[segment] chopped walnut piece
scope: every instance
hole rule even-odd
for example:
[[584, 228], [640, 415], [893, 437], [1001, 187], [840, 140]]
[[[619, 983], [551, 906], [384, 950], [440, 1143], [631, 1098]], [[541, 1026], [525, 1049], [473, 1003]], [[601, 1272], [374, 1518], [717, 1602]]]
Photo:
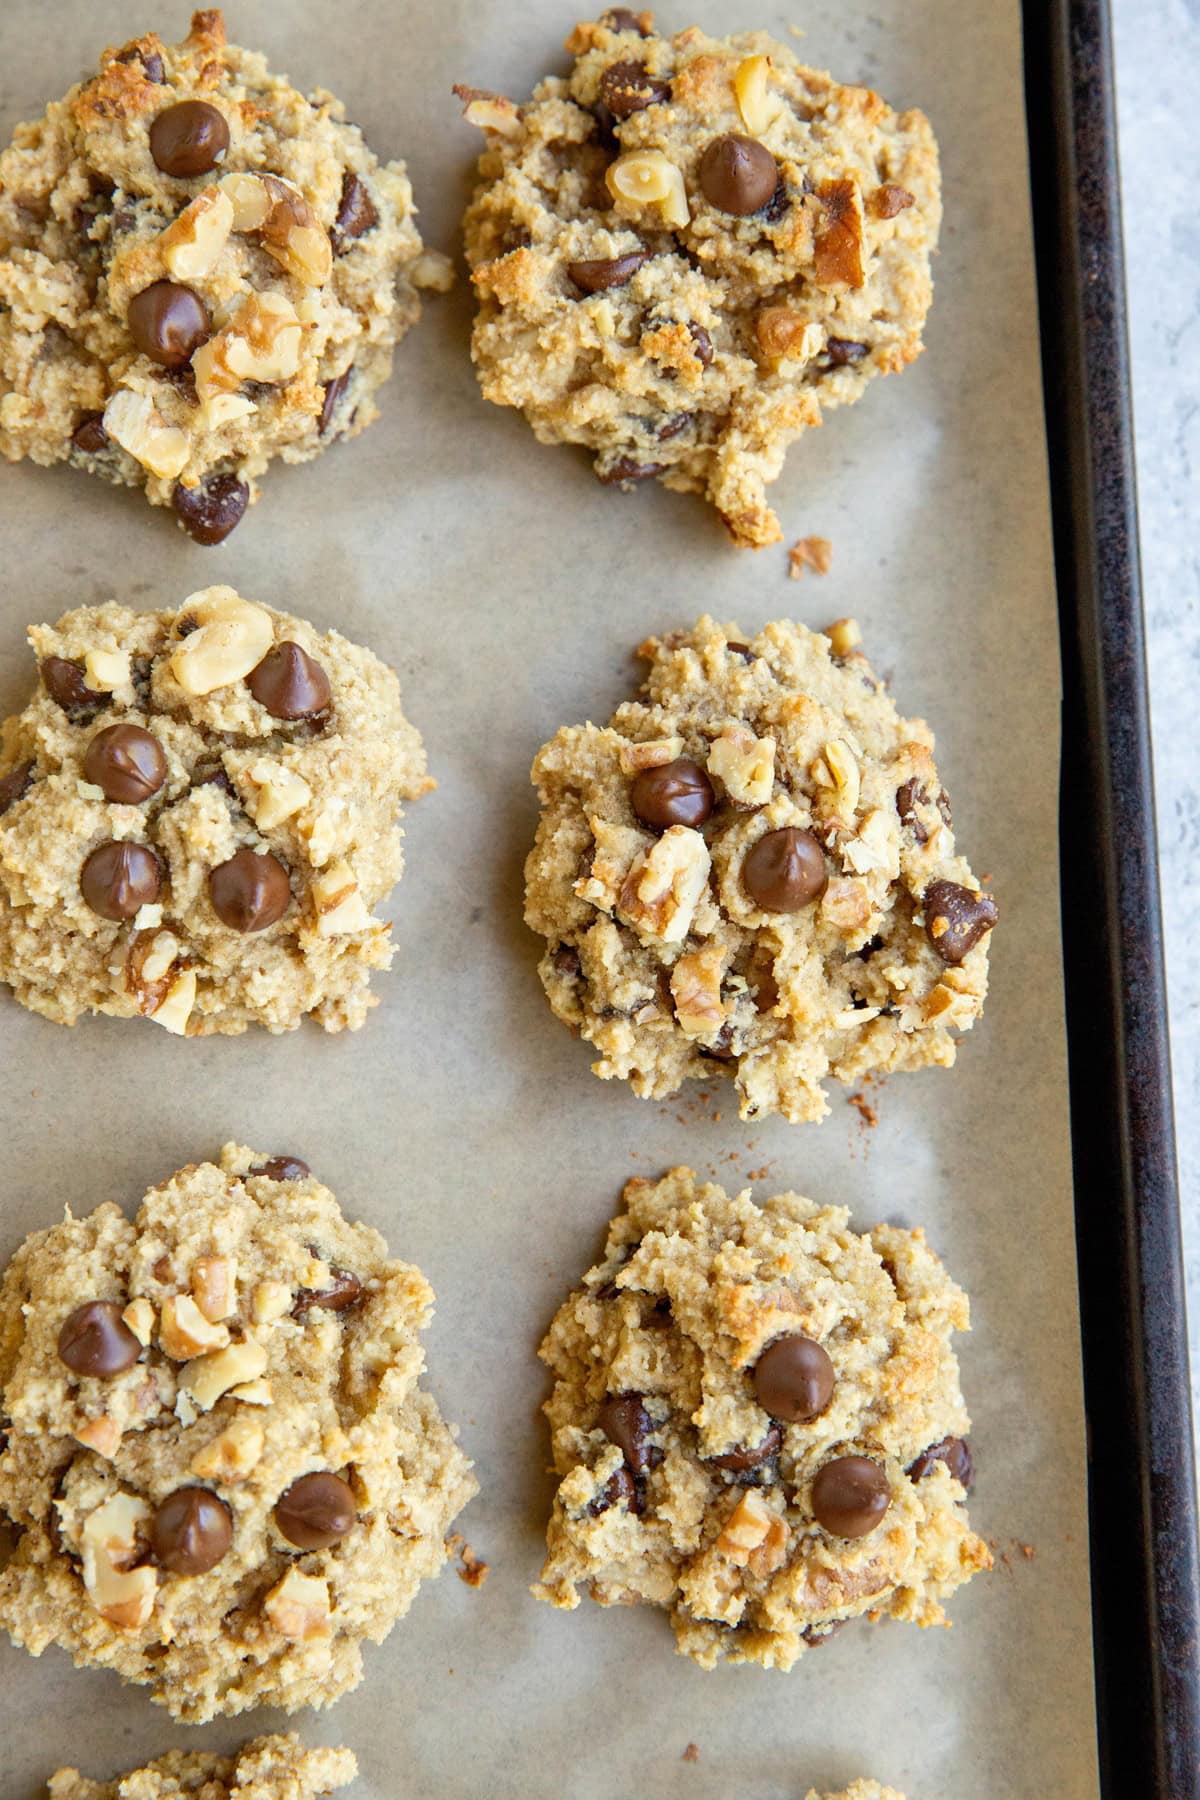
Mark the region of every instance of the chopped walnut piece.
[[356, 878], [347, 861], [339, 860], [313, 876], [310, 887], [318, 935], [325, 937], [342, 935], [368, 929], [375, 923], [362, 898]]
[[189, 1465], [190, 1471], [204, 1479], [213, 1480], [235, 1485], [245, 1480], [256, 1466], [261, 1456], [265, 1440], [265, 1432], [262, 1423], [251, 1416], [238, 1414], [230, 1424], [193, 1457]]
[[832, 561], [832, 544], [829, 539], [818, 536], [811, 536], [798, 540], [789, 550], [789, 577], [796, 580], [801, 579], [807, 568], [820, 575], [828, 574]]
[[618, 748], [618, 762], [623, 774], [633, 774], [647, 768], [661, 766], [676, 760], [683, 755], [684, 743], [683, 738], [675, 737], [639, 742], [621, 741]]
[[875, 190], [870, 199], [870, 209], [875, 217], [885, 220], [891, 219], [915, 204], [915, 196], [897, 183], [885, 183]]
[[122, 1439], [122, 1430], [116, 1422], [106, 1415], [101, 1415], [80, 1427], [74, 1434], [77, 1441], [109, 1460], [116, 1454]]
[[700, 832], [679, 825], [670, 827], [633, 865], [621, 891], [618, 909], [634, 928], [667, 943], [681, 942], [687, 935], [699, 901], [706, 889], [711, 860], [707, 845]]
[[210, 1323], [217, 1323], [229, 1317], [236, 1308], [236, 1261], [222, 1256], [210, 1256], [197, 1259], [192, 1268], [190, 1282], [198, 1309]]
[[227, 193], [216, 186], [204, 189], [176, 218], [159, 239], [166, 267], [172, 279], [185, 284], [208, 274], [224, 249], [234, 224], [234, 208]]
[[605, 179], [610, 193], [617, 200], [623, 200], [637, 206], [653, 206], [658, 208], [663, 224], [674, 229], [689, 224], [690, 214], [682, 172], [661, 150], [648, 149], [632, 151], [617, 158], [608, 168]]
[[816, 789], [814, 801], [822, 819], [846, 829], [854, 823], [861, 794], [861, 776], [858, 761], [850, 746], [840, 739], [833, 739], [824, 744], [821, 755], [809, 767]]
[[312, 800], [312, 789], [302, 777], [277, 760], [262, 758], [250, 766], [248, 774], [258, 791], [253, 804], [253, 816], [260, 831], [270, 830], [303, 809]]
[[84, 686], [92, 692], [109, 693], [131, 685], [131, 662], [128, 652], [117, 650], [108, 651], [93, 649], [86, 652], [84, 659]]
[[772, 1567], [778, 1567], [783, 1559], [782, 1553], [787, 1541], [787, 1528], [783, 1519], [769, 1507], [755, 1490], [748, 1488], [728, 1518], [716, 1542], [717, 1547], [735, 1566], [744, 1567], [753, 1562], [757, 1563], [756, 1572], [767, 1572], [763, 1565], [769, 1562]]
[[719, 1031], [726, 1018], [726, 1011], [721, 998], [721, 984], [724, 965], [724, 952], [718, 944], [709, 942], [696, 951], [681, 956], [671, 972], [670, 984], [678, 1022], [687, 1036], [708, 1037]]
[[103, 427], [108, 436], [154, 475], [167, 479], [178, 477], [186, 466], [190, 453], [190, 441], [186, 432], [168, 423], [157, 410], [150, 395], [119, 388], [109, 399], [103, 412]]
[[807, 321], [786, 304], [763, 307], [755, 316], [754, 327], [757, 343], [765, 360], [775, 366], [785, 361], [797, 364], [807, 363], [823, 350], [825, 339], [823, 328], [811, 320]]
[[267, 291], [248, 295], [225, 327], [197, 349], [191, 361], [198, 394], [202, 402], [221, 392], [234, 392], [244, 379], [273, 384], [290, 379], [298, 368], [304, 326], [292, 302], [279, 292]]
[[863, 640], [861, 629], [855, 619], [849, 617], [834, 622], [825, 628], [824, 635], [829, 639], [832, 653], [835, 657], [844, 658], [860, 647]]
[[753, 136], [758, 137], [768, 130], [771, 124], [786, 111], [782, 96], [770, 89], [768, 81], [771, 71], [770, 59], [762, 54], [742, 59], [734, 73], [733, 86], [738, 108], [747, 131]]
[[737, 804], [755, 806], [766, 804], [773, 793], [776, 743], [773, 737], [759, 738], [746, 726], [730, 721], [709, 749], [708, 772], [722, 783], [730, 799]]
[[452, 91], [463, 103], [463, 115], [466, 120], [481, 129], [509, 136], [519, 135], [521, 128], [520, 110], [512, 101], [491, 91], [455, 83]]
[[262, 1345], [251, 1339], [207, 1354], [187, 1364], [181, 1374], [181, 1387], [201, 1411], [207, 1411], [230, 1389], [255, 1380], [264, 1373], [267, 1363], [267, 1355]]
[[860, 288], [864, 283], [862, 202], [857, 184], [852, 178], [822, 181], [816, 190], [821, 209], [814, 231], [814, 253], [815, 279], [822, 288], [841, 286]]
[[257, 1284], [252, 1297], [252, 1317], [256, 1324], [273, 1322], [290, 1312], [293, 1301], [293, 1293], [291, 1287], [280, 1281], [268, 1279]]
[[127, 1306], [122, 1314], [122, 1320], [144, 1347], [150, 1343], [155, 1323], [155, 1313], [153, 1305], [144, 1297], [138, 1297]]
[[132, 1566], [144, 1553], [151, 1508], [136, 1495], [117, 1493], [90, 1514], [83, 1526], [81, 1553], [84, 1586], [98, 1614], [118, 1629], [133, 1630], [145, 1624], [153, 1611], [157, 1582], [156, 1571], [148, 1565]]
[[270, 201], [270, 207], [259, 228], [264, 249], [294, 277], [309, 286], [323, 286], [331, 277], [333, 256], [330, 240], [302, 193], [289, 182], [273, 175], [263, 175], [261, 179]]
[[227, 1326], [209, 1322], [191, 1295], [175, 1295], [165, 1300], [162, 1307], [159, 1328], [159, 1342], [164, 1354], [178, 1361], [187, 1361], [208, 1351], [222, 1349], [230, 1342]]
[[574, 891], [580, 898], [605, 911], [612, 911], [616, 906], [631, 868], [652, 842], [645, 833], [633, 827], [612, 824], [596, 815], [589, 820], [596, 841], [589, 870], [574, 883]]
[[263, 1599], [263, 1612], [272, 1625], [287, 1639], [301, 1643], [326, 1635], [331, 1609], [328, 1587], [325, 1581], [304, 1574], [294, 1565]]
[[148, 1015], [155, 1022], [174, 1035], [185, 1035], [187, 1023], [194, 1006], [197, 984], [196, 970], [187, 968], [173, 981], [162, 1000]]
[[854, 937], [866, 928], [871, 914], [870, 898], [864, 881], [856, 877], [835, 877], [830, 879], [820, 902], [821, 914], [846, 937]]
[[176, 629], [188, 628], [170, 659], [171, 672], [186, 694], [199, 697], [244, 678], [264, 659], [274, 640], [274, 621], [265, 609], [243, 599], [230, 587], [216, 586], [193, 593], [184, 603], [177, 618]]

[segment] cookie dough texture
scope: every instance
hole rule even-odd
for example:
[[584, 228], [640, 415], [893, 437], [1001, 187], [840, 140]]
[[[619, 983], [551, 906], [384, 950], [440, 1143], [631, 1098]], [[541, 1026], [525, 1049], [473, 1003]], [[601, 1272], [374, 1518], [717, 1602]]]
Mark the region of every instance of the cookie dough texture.
[[[928, 121], [918, 110], [898, 114], [867, 88], [840, 85], [761, 32], [714, 39], [695, 27], [667, 37], [651, 29], [652, 14], [615, 12], [575, 29], [566, 46], [575, 59], [569, 75], [544, 79], [524, 106], [464, 90], [468, 115], [487, 132], [477, 188], [465, 220], [466, 248], [479, 305], [472, 349], [486, 398], [521, 410], [541, 441], [584, 445], [602, 481], [624, 484], [655, 476], [671, 489], [700, 492], [716, 507], [735, 543], [757, 547], [780, 539], [781, 528], [765, 497], [790, 443], [831, 408], [857, 399], [873, 377], [902, 369], [920, 353], [941, 211], [937, 149]], [[743, 216], [713, 203], [702, 165], [714, 139], [749, 138], [773, 157], [778, 175], [757, 210]]]
[[[786, 1670], [845, 1621], [865, 1614], [929, 1626], [946, 1622], [941, 1602], [991, 1558], [968, 1525], [963, 1488], [939, 1459], [916, 1481], [905, 1473], [923, 1451], [968, 1428], [951, 1332], [968, 1328], [968, 1303], [918, 1232], [881, 1225], [861, 1236], [849, 1228], [847, 1212], [787, 1192], [758, 1205], [676, 1168], [659, 1181], [630, 1180], [601, 1260], [560, 1308], [540, 1349], [555, 1381], [547, 1406], [558, 1484], [548, 1531], [548, 1554], [536, 1595], [560, 1607], [575, 1608], [580, 1584], [602, 1605], [644, 1600], [668, 1611], [680, 1651], [707, 1669], [724, 1659]], [[821, 1415], [801, 1424], [771, 1419], [757, 1399], [754, 1365], [777, 1339], [798, 1334], [818, 1342], [833, 1363], [832, 1395]], [[819, 1524], [811, 1503], [814, 1479], [832, 1459], [865, 1456], [886, 1475], [889, 1504], [875, 1528], [851, 1540]], [[640, 1402], [645, 1416], [616, 1443], [601, 1420], [611, 1396]], [[717, 1457], [749, 1466], [721, 1467]]]
[[[197, 12], [185, 42], [169, 47], [153, 31], [102, 55], [99, 73], [18, 131], [0, 160], [0, 454], [47, 464], [67, 460], [112, 482], [143, 487], [150, 502], [169, 506], [182, 488], [185, 523], [207, 502], [208, 531], [227, 536], [271, 460], [307, 461], [338, 438], [355, 435], [377, 416], [374, 394], [390, 372], [393, 347], [419, 316], [418, 283], [441, 280], [442, 260], [423, 256], [403, 163], [379, 164], [335, 97], [319, 89], [306, 98], [254, 53], [227, 43], [220, 11]], [[209, 315], [209, 343], [176, 367], [166, 368], [143, 352], [128, 325], [133, 298], [164, 279], [190, 288]], [[214, 106], [228, 128], [229, 146], [218, 163], [195, 176], [166, 174], [151, 152], [151, 126], [168, 108], [186, 100]], [[266, 226], [258, 224], [269, 199], [283, 207]], [[270, 196], [257, 178], [278, 178]]]
[[821, 1795], [815, 1790], [810, 1790], [806, 1800], [905, 1800], [905, 1796], [897, 1790], [882, 1786], [874, 1780], [857, 1780], [846, 1789]]
[[[359, 1683], [364, 1641], [381, 1642], [447, 1557], [444, 1536], [477, 1485], [433, 1398], [417, 1384], [424, 1364], [418, 1333], [430, 1320], [434, 1295], [418, 1269], [390, 1258], [378, 1233], [344, 1218], [333, 1195], [299, 1163], [278, 1162], [231, 1143], [216, 1163], [191, 1164], [148, 1193], [132, 1223], [113, 1203], [30, 1236], [0, 1283], [0, 1401], [6, 1442], [0, 1461], [0, 1516], [18, 1533], [15, 1552], [0, 1576], [0, 1626], [34, 1655], [57, 1643], [79, 1664], [112, 1669], [189, 1723], [266, 1706], [324, 1706]], [[224, 1554], [204, 1573], [173, 1573], [159, 1550], [159, 1511], [172, 1495], [198, 1485], [226, 1509], [231, 1527]], [[295, 1482], [318, 1470], [350, 1484], [355, 1510], [337, 1541], [305, 1552], [283, 1536], [275, 1508]], [[111, 1301], [142, 1348], [135, 1362], [112, 1375], [77, 1374], [59, 1355], [60, 1332], [77, 1307]]]
[[[627, 1079], [640, 1096], [666, 1097], [690, 1078], [732, 1077], [744, 1119], [779, 1112], [792, 1121], [819, 1119], [828, 1109], [821, 1082], [954, 1062], [957, 1037], [975, 1021], [986, 993], [988, 938], [983, 931], [956, 963], [946, 960], [967, 942], [958, 932], [935, 936], [941, 922], [924, 897], [950, 882], [978, 928], [996, 914], [955, 845], [949, 806], [932, 760], [933, 736], [923, 720], [902, 718], [856, 646], [858, 629], [845, 620], [824, 636], [787, 622], [771, 623], [751, 641], [705, 617], [693, 629], [649, 639], [640, 652], [650, 665], [642, 699], [620, 705], [608, 726], [564, 727], [539, 753], [532, 768], [543, 811], [527, 868], [526, 922], [548, 940], [540, 975], [555, 1013], [598, 1050], [597, 1075]], [[793, 912], [768, 911], [754, 901], [743, 883], [747, 857], [768, 833], [791, 829], [815, 834], [824, 861], [823, 892]], [[657, 834], [633, 811], [634, 782], [676, 759], [692, 763], [712, 794], [712, 812], [697, 826], [676, 825]]]
[[[23, 1004], [52, 1020], [72, 1025], [86, 1011], [152, 1019], [186, 1035], [239, 1032], [257, 1022], [278, 1033], [311, 1015], [328, 1031], [360, 1027], [374, 1001], [369, 977], [392, 962], [391, 926], [373, 913], [401, 874], [400, 803], [432, 788], [419, 735], [403, 716], [397, 679], [371, 652], [292, 616], [215, 587], [190, 596], [179, 609], [136, 613], [117, 603], [81, 608], [29, 633], [41, 680], [24, 713], [5, 722], [0, 743], [0, 974]], [[127, 921], [97, 915], [81, 890], [81, 871], [92, 850], [111, 840], [145, 846], [159, 862], [162, 892]], [[167, 767], [161, 788], [138, 804], [113, 802], [87, 775], [85, 760], [99, 734], [117, 725], [140, 727], [158, 741]], [[234, 930], [214, 910], [211, 873], [244, 850], [275, 858], [291, 891], [281, 917], [264, 929]], [[329, 683], [329, 704], [316, 715], [282, 718], [255, 696], [256, 664], [299, 648]], [[310, 684], [306, 692], [265, 693], [271, 706], [318, 703]], [[239, 669], [246, 672], [208, 688], [208, 681]]]
[[306, 1749], [295, 1733], [258, 1737], [231, 1757], [200, 1751], [174, 1750], [145, 1767], [109, 1782], [88, 1779], [74, 1769], [62, 1769], [48, 1783], [48, 1800], [195, 1800], [316, 1800], [352, 1783], [357, 1773], [356, 1761], [350, 1750], [329, 1748]]

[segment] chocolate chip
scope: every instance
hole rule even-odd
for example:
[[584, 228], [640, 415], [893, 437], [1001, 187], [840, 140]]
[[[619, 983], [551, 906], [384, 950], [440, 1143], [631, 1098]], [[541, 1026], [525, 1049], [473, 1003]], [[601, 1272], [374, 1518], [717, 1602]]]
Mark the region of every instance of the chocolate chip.
[[178, 1489], [165, 1498], [156, 1509], [150, 1524], [150, 1541], [154, 1563], [172, 1573], [188, 1576], [204, 1574], [216, 1566], [230, 1550], [233, 1538], [233, 1518], [229, 1507], [208, 1489], [196, 1485]]
[[756, 841], [742, 862], [742, 883], [749, 897], [764, 911], [790, 913], [797, 912], [824, 893], [827, 880], [824, 852], [812, 830], [786, 827], [768, 833]]
[[942, 819], [947, 828], [952, 828], [953, 821], [950, 800], [946, 790], [940, 789], [935, 803]]
[[697, 1048], [699, 1056], [712, 1060], [727, 1062], [734, 1060], [737, 1054], [733, 1040], [733, 1025], [731, 1020], [726, 1019], [720, 1028], [716, 1037], [711, 1044], [698, 1044]]
[[346, 171], [343, 176], [342, 188], [337, 214], [330, 234], [335, 249], [341, 254], [356, 240], [378, 224], [378, 213], [366, 186], [356, 174]]
[[249, 1171], [250, 1176], [262, 1176], [278, 1182], [301, 1179], [311, 1174], [310, 1167], [301, 1159], [285, 1154], [280, 1154], [261, 1164], [253, 1166]]
[[791, 204], [791, 195], [781, 175], [774, 191], [761, 211], [764, 222], [768, 224], [778, 223], [786, 214]]
[[760, 1405], [773, 1418], [792, 1423], [803, 1423], [818, 1417], [829, 1405], [835, 1386], [835, 1367], [822, 1345], [805, 1336], [797, 1334], [777, 1339], [760, 1356], [753, 1370], [755, 1393]]
[[620, 1394], [608, 1396], [601, 1406], [597, 1422], [611, 1442], [621, 1450], [626, 1462], [635, 1475], [642, 1475], [651, 1465], [650, 1447], [645, 1440], [653, 1427], [640, 1393], [628, 1392]]
[[671, 96], [671, 82], [650, 75], [644, 64], [633, 60], [624, 60], [608, 66], [599, 80], [599, 102], [607, 107], [616, 120], [622, 121], [652, 105], [668, 102]]
[[336, 411], [349, 383], [352, 370], [348, 369], [325, 384], [323, 401], [319, 424], [319, 435], [326, 435], [332, 423]]
[[292, 898], [288, 871], [276, 857], [244, 847], [211, 871], [208, 882], [210, 899], [217, 916], [232, 930], [248, 934], [264, 930], [279, 920], [287, 910]]
[[939, 958], [948, 965], [959, 965], [966, 956], [995, 925], [998, 918], [998, 907], [992, 898], [948, 880], [936, 880], [926, 889], [922, 902], [928, 939]]
[[667, 465], [660, 463], [639, 463], [627, 456], [620, 456], [603, 468], [597, 470], [599, 480], [606, 485], [622, 485], [652, 478], [663, 472]]
[[968, 1491], [972, 1488], [974, 1480], [973, 1460], [966, 1440], [958, 1437], [948, 1437], [924, 1450], [905, 1471], [913, 1482], [919, 1482], [929, 1471], [936, 1461], [943, 1461], [952, 1476]]
[[211, 319], [205, 304], [190, 287], [168, 280], [160, 280], [135, 294], [129, 302], [126, 317], [127, 326], [137, 348], [153, 361], [168, 368], [177, 368], [189, 361], [193, 353], [211, 334]]
[[86, 781], [100, 787], [108, 801], [124, 804], [140, 804], [162, 788], [167, 769], [166, 758], [159, 740], [147, 730], [132, 724], [122, 723], [102, 730], [89, 743], [83, 762], [83, 774]]
[[899, 787], [896, 796], [896, 810], [901, 823], [911, 828], [917, 843], [923, 845], [928, 841], [929, 833], [916, 811], [917, 805], [928, 803], [928, 794], [917, 778], [910, 778]]
[[155, 85], [165, 84], [165, 72], [162, 59], [158, 52], [141, 50], [137, 45], [131, 45], [121, 52], [115, 60], [119, 63], [126, 64], [141, 61], [146, 80]]
[[631, 784], [630, 799], [635, 814], [643, 824], [660, 831], [675, 825], [698, 827], [710, 816], [714, 803], [714, 790], [704, 770], [691, 759], [680, 758], [668, 763], [640, 770]]
[[856, 363], [868, 355], [869, 347], [866, 343], [829, 336], [826, 346], [826, 356], [831, 367], [838, 367]]
[[229, 797], [236, 800], [237, 793], [223, 765], [219, 764], [213, 765], [198, 763], [193, 770], [190, 784], [193, 788], [209, 785], [216, 786]]
[[587, 1509], [590, 1516], [596, 1516], [623, 1502], [631, 1513], [639, 1516], [643, 1509], [643, 1496], [633, 1475], [626, 1465], [622, 1464], [609, 1480], [602, 1491], [592, 1501]]
[[106, 1378], [117, 1375], [132, 1367], [141, 1354], [142, 1346], [121, 1318], [123, 1309], [120, 1304], [106, 1301], [91, 1301], [80, 1306], [70, 1313], [60, 1328], [57, 1341], [59, 1359], [76, 1375]]
[[581, 290], [589, 294], [621, 287], [628, 283], [636, 272], [650, 259], [650, 251], [639, 251], [608, 259], [591, 259], [571, 262], [566, 266], [571, 279]]
[[176, 484], [172, 497], [172, 507], [194, 541], [206, 545], [218, 544], [229, 536], [244, 515], [249, 499], [249, 489], [234, 473], [227, 472], [208, 476], [196, 487], [187, 487], [181, 482]]
[[740, 641], [728, 640], [726, 646], [727, 651], [740, 657], [747, 662], [755, 660], [748, 644]]
[[292, 1308], [293, 1316], [300, 1316], [313, 1307], [340, 1312], [354, 1305], [360, 1300], [363, 1291], [361, 1282], [352, 1272], [333, 1265], [331, 1269], [332, 1283], [328, 1288], [320, 1290], [304, 1289], [299, 1290]]
[[207, 173], [225, 157], [230, 143], [229, 127], [222, 113], [208, 102], [186, 99], [168, 107], [155, 118], [149, 129], [149, 144], [152, 157], [157, 167], [169, 176], [187, 178]]
[[705, 196], [714, 208], [738, 216], [746, 216], [756, 212], [772, 199], [779, 181], [779, 170], [774, 158], [758, 140], [738, 134], [726, 134], [712, 140], [703, 152], [699, 166], [699, 182]]
[[684, 411], [670, 416], [656, 429], [655, 436], [657, 441], [664, 442], [672, 440], [680, 435], [694, 422], [696, 414]]
[[103, 413], [93, 412], [84, 415], [72, 434], [71, 443], [74, 448], [85, 454], [94, 455], [102, 453], [108, 446], [109, 439], [103, 424]]
[[566, 979], [575, 980], [580, 978], [582, 971], [580, 955], [575, 947], [568, 945], [560, 945], [553, 956], [553, 967], [556, 973]]
[[297, 1479], [278, 1500], [274, 1510], [274, 1523], [287, 1541], [303, 1551], [324, 1549], [344, 1537], [354, 1524], [357, 1514], [357, 1501], [352, 1488], [338, 1476], [328, 1471], [314, 1471]]
[[817, 1472], [812, 1485], [812, 1508], [817, 1521], [833, 1535], [849, 1539], [862, 1537], [875, 1528], [888, 1509], [891, 1493], [887, 1475], [877, 1462], [860, 1455], [849, 1455], [829, 1461]]
[[84, 899], [93, 912], [106, 919], [122, 922], [133, 918], [143, 905], [156, 902], [162, 890], [162, 870], [157, 858], [147, 847], [138, 843], [109, 840], [97, 846], [84, 861], [80, 877], [80, 886]]
[[34, 762], [29, 760], [17, 765], [0, 778], [0, 817], [25, 794], [31, 784], [34, 767]]
[[109, 695], [92, 691], [86, 686], [84, 668], [80, 662], [50, 655], [40, 663], [40, 674], [48, 695], [66, 712], [83, 711], [89, 712], [109, 705]]
[[[199, 399], [194, 372], [189, 363], [179, 367], [163, 370], [163, 378], [191, 407], [199, 406]], [[244, 389], [250, 384], [243, 384]]]
[[614, 32], [625, 32], [634, 31], [643, 39], [651, 35], [640, 17], [627, 8], [613, 8], [605, 11], [598, 22]]
[[310, 718], [326, 711], [331, 703], [331, 687], [324, 669], [295, 642], [286, 640], [275, 645], [245, 679], [251, 693], [272, 716], [286, 720]]
[[739, 1445], [724, 1454], [707, 1459], [708, 1465], [736, 1472], [750, 1471], [758, 1467], [776, 1455], [782, 1444], [782, 1429], [773, 1420], [760, 1444], [749, 1448]]

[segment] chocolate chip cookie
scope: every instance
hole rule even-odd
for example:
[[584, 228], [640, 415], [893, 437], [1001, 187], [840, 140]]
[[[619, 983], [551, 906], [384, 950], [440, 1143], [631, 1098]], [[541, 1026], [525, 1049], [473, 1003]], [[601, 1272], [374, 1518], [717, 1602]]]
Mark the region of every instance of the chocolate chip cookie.
[[60, 1769], [48, 1782], [48, 1800], [174, 1800], [185, 1795], [200, 1800], [274, 1800], [315, 1800], [353, 1783], [357, 1773], [357, 1763], [350, 1750], [326, 1748], [306, 1749], [296, 1734], [277, 1734], [254, 1739], [230, 1757], [202, 1751], [173, 1750], [145, 1767], [112, 1781], [90, 1780], [74, 1769]]
[[564, 727], [532, 765], [543, 813], [526, 869], [526, 920], [548, 943], [539, 972], [555, 1013], [600, 1051], [596, 1074], [627, 1079], [639, 1095], [663, 1098], [689, 1078], [732, 1077], [744, 1119], [779, 1112], [792, 1121], [818, 1119], [828, 1110], [821, 1081], [954, 1062], [957, 1037], [975, 1021], [986, 993], [988, 936], [998, 914], [955, 846], [949, 802], [932, 760], [933, 737], [923, 720], [902, 718], [858, 648], [858, 628], [844, 620], [821, 636], [789, 622], [772, 623], [750, 641], [705, 616], [694, 629], [648, 639], [639, 652], [650, 663], [643, 699], [620, 705], [608, 726]]
[[169, 47], [153, 31], [101, 56], [100, 73], [23, 126], [0, 158], [0, 455], [47, 464], [67, 460], [112, 482], [142, 487], [151, 503], [171, 507], [198, 543], [219, 543], [238, 524], [271, 460], [304, 461], [376, 418], [375, 392], [390, 373], [393, 347], [420, 315], [419, 286], [447, 284], [449, 264], [423, 252], [403, 163], [379, 164], [335, 97], [319, 89], [304, 97], [254, 53], [226, 43], [220, 10], [196, 12], [186, 41]]
[[360, 1027], [373, 1003], [369, 977], [392, 962], [391, 925], [373, 913], [401, 874], [399, 803], [432, 789], [419, 735], [402, 714], [397, 677], [369, 651], [221, 586], [193, 593], [178, 609], [136, 613], [117, 603], [81, 608], [29, 633], [41, 678], [26, 711], [4, 723], [0, 752], [0, 974], [24, 1005], [52, 1020], [72, 1025], [84, 1011], [151, 1019], [175, 1034], [237, 1033], [256, 1023], [278, 1033], [311, 1015], [328, 1031]]
[[677, 1167], [659, 1181], [630, 1180], [603, 1255], [560, 1309], [539, 1352], [555, 1376], [547, 1413], [558, 1477], [538, 1598], [574, 1609], [579, 1583], [602, 1605], [643, 1600], [668, 1610], [679, 1650], [707, 1669], [724, 1659], [785, 1669], [852, 1618], [886, 1616], [924, 1626], [945, 1623], [941, 1601], [992, 1559], [969, 1525], [964, 1500], [971, 1476], [965, 1408], [950, 1334], [968, 1328], [968, 1302], [919, 1232], [883, 1225], [861, 1236], [848, 1226], [848, 1213], [786, 1192], [757, 1205]]
[[381, 1642], [446, 1558], [445, 1533], [477, 1487], [434, 1398], [417, 1385], [424, 1363], [418, 1335], [432, 1314], [433, 1294], [417, 1268], [389, 1258], [379, 1233], [345, 1219], [333, 1195], [295, 1156], [264, 1155], [230, 1144], [217, 1163], [191, 1164], [146, 1195], [133, 1222], [112, 1202], [28, 1238], [0, 1283], [0, 1519], [16, 1532], [16, 1549], [0, 1575], [0, 1626], [34, 1655], [57, 1643], [79, 1664], [110, 1668], [192, 1723], [258, 1706], [324, 1706], [359, 1683], [363, 1640]]
[[832, 407], [857, 399], [873, 377], [902, 369], [920, 353], [941, 211], [937, 147], [927, 119], [918, 111], [895, 112], [868, 88], [840, 85], [761, 32], [714, 39], [696, 27], [665, 37], [653, 28], [653, 14], [614, 9], [571, 33], [571, 73], [545, 79], [524, 106], [478, 89], [460, 88], [468, 117], [487, 134], [477, 188], [465, 220], [466, 248], [479, 305], [472, 349], [486, 398], [521, 410], [542, 442], [583, 444], [601, 481], [623, 487], [654, 477], [670, 488], [704, 494], [740, 546], [778, 541], [782, 529], [765, 496], [791, 442]]

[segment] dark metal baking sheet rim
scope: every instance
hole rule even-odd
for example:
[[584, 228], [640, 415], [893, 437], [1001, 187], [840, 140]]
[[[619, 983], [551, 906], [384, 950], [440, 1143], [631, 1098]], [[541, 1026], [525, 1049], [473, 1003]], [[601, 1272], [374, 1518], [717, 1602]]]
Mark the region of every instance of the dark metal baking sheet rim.
[[1142, 615], [1108, 0], [1024, 0], [1026, 94], [1063, 666], [1062, 907], [1089, 1475], [1092, 1589], [1100, 1763], [1105, 1800], [1193, 1800], [1200, 1795], [1200, 1578], [1197, 1510]]

